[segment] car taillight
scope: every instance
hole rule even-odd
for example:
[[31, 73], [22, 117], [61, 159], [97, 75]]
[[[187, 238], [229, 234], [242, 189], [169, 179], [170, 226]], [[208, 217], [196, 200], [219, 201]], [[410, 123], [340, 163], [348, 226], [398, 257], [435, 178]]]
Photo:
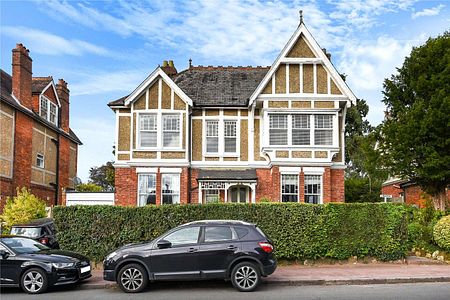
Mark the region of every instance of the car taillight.
[[267, 242], [259, 242], [259, 245], [264, 252], [268, 253], [272, 253], [273, 251], [273, 245]]
[[46, 245], [47, 243], [48, 245], [48, 238], [42, 238], [38, 241], [41, 243]]

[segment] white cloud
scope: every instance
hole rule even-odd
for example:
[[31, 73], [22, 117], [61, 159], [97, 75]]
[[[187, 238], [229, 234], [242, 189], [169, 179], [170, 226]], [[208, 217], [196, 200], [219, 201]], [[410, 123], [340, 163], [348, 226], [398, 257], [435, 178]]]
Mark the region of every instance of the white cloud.
[[104, 56], [111, 56], [114, 54], [105, 48], [77, 39], [67, 39], [44, 31], [20, 26], [16, 27], [8, 26], [2, 26], [2, 34], [15, 38], [19, 43], [19, 41], [23, 43], [34, 52], [49, 55], [67, 55], [80, 56], [89, 53]]
[[411, 16], [413, 20], [419, 17], [430, 16], [434, 16], [439, 14], [445, 6], [446, 5], [441, 4], [439, 5], [431, 8], [427, 8], [417, 12], [413, 12]]

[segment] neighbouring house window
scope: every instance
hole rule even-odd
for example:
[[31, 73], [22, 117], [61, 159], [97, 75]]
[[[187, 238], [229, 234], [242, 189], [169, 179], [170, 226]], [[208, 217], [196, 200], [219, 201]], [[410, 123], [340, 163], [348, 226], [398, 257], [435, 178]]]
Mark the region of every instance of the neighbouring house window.
[[295, 145], [310, 145], [310, 115], [292, 115], [292, 144]]
[[206, 121], [206, 152], [209, 153], [216, 153], [218, 152], [218, 148], [219, 140], [218, 121]]
[[38, 153], [36, 159], [36, 166], [40, 168], [44, 168], [44, 155], [40, 154], [41, 153]]
[[219, 190], [205, 190], [205, 202], [208, 203], [215, 203], [220, 201]]
[[180, 115], [178, 114], [163, 114], [162, 118], [163, 124], [163, 134], [162, 132], [163, 138], [163, 147], [173, 148], [180, 147]]
[[139, 131], [140, 143], [140, 147], [156, 147], [157, 145], [157, 115], [155, 114], [141, 114], [140, 116]]
[[314, 135], [315, 145], [332, 145], [332, 138], [333, 128], [332, 115], [315, 115], [315, 133]]
[[237, 145], [236, 121], [225, 121], [224, 124], [224, 152], [227, 153], [235, 153], [237, 150], [236, 144]]
[[180, 203], [180, 175], [178, 174], [162, 174], [162, 187], [161, 185], [162, 193], [162, 204], [175, 204]]
[[50, 102], [49, 103], [50, 107], [49, 114], [49, 121], [54, 124], [58, 123], [57, 122], [57, 106], [54, 104]]
[[40, 99], [40, 116], [45, 119], [49, 118], [48, 117], [48, 102], [49, 102], [47, 98], [41, 96]]
[[287, 145], [288, 143], [288, 116], [286, 115], [270, 115], [269, 131], [270, 139], [270, 145]]
[[142, 206], [150, 204], [156, 204], [156, 174], [139, 174], [138, 180], [139, 194], [139, 206]]
[[319, 175], [305, 175], [305, 203], [307, 203], [316, 204], [321, 203], [321, 176]]
[[242, 203], [246, 203], [248, 199], [247, 196], [248, 192], [248, 188], [246, 187], [240, 186], [242, 187], [231, 187], [228, 201], [231, 202]]
[[282, 202], [298, 202], [298, 175], [292, 174], [282, 174], [281, 177], [281, 190]]

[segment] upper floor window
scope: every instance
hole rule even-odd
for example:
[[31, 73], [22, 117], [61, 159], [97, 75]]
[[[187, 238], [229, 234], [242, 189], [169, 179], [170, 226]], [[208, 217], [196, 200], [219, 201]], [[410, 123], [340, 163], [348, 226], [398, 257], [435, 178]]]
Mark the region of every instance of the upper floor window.
[[41, 94], [40, 98], [39, 115], [43, 118], [52, 123], [56, 125], [57, 123], [57, 119], [58, 109], [57, 105], [52, 102], [47, 98]]
[[332, 121], [332, 115], [315, 115], [315, 131], [314, 136], [315, 144], [318, 145], [332, 145], [333, 126]]
[[39, 153], [37, 153], [36, 160], [36, 166], [40, 168], [44, 168], [44, 155], [43, 155]]
[[236, 130], [237, 132], [236, 125], [237, 121], [224, 121], [224, 152], [227, 153], [235, 153], [236, 151], [237, 141]]
[[[320, 115], [294, 114], [290, 115], [280, 114], [269, 114], [269, 145], [274, 146], [290, 146], [313, 145], [333, 145], [333, 115]], [[310, 125], [314, 122], [314, 126]]]
[[157, 147], [157, 115], [155, 114], [141, 114], [140, 117], [140, 147]]
[[163, 147], [168, 147], [172, 148], [179, 147], [180, 145], [180, 115], [178, 114], [163, 114], [162, 118], [163, 122]]
[[218, 147], [219, 142], [219, 138], [218, 121], [206, 121], [206, 152], [209, 153], [217, 153], [218, 151], [219, 145]]

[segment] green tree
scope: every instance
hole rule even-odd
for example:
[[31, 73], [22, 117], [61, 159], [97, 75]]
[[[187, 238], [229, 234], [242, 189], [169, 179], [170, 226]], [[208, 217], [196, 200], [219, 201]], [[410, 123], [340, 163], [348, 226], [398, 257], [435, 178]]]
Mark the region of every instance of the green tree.
[[91, 167], [89, 172], [90, 174], [89, 179], [89, 183], [92, 183], [101, 187], [105, 191], [111, 191], [114, 189], [115, 183], [115, 172], [113, 164], [113, 162], [107, 162], [107, 163], [98, 167]]
[[100, 192], [105, 190], [100, 186], [93, 183], [82, 183], [80, 184], [75, 186], [75, 190], [79, 192]]
[[45, 217], [46, 213], [45, 209], [47, 204], [42, 200], [37, 197], [24, 187], [20, 191], [17, 187], [17, 195], [12, 198], [8, 197], [3, 212], [2, 219], [6, 224], [5, 229], [8, 230], [10, 229], [12, 225], [20, 223], [25, 223], [31, 220]]
[[384, 81], [384, 102], [387, 106], [388, 116], [382, 126], [382, 133], [383, 141], [380, 146], [384, 154], [386, 164], [391, 174], [414, 181], [426, 192], [432, 196], [435, 209], [445, 209], [448, 204], [446, 200], [445, 190], [450, 182], [450, 65], [450, 32], [445, 32], [444, 34], [435, 38], [431, 38], [422, 46], [413, 48], [410, 56], [406, 58], [402, 67], [398, 69], [398, 74], [392, 76]]

